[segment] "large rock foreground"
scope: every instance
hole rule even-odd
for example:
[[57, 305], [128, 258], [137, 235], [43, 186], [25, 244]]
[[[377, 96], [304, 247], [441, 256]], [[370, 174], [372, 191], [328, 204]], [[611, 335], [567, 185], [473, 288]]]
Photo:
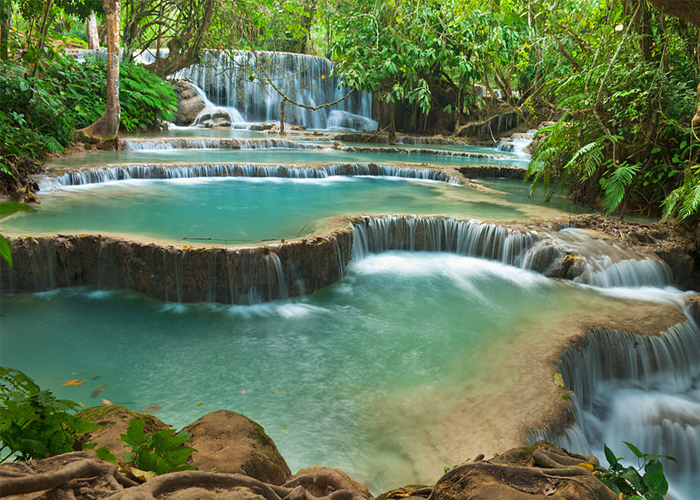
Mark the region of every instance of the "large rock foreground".
[[[159, 476], [140, 484], [122, 475], [116, 465], [96, 460], [94, 452], [77, 452], [24, 463], [8, 463], [0, 465], [0, 497], [20, 500], [39, 499], [73, 499], [77, 498], [125, 500], [167, 499], [234, 500], [370, 500], [374, 497], [364, 486], [354, 481], [341, 470], [322, 467], [305, 468], [293, 475], [272, 440], [257, 423], [235, 412], [220, 410], [206, 415], [186, 427], [193, 437], [190, 446], [195, 449], [189, 462], [200, 470], [176, 472]], [[380, 495], [376, 500], [388, 500], [400, 498], [442, 500], [535, 500], [553, 498], [572, 500], [595, 499], [612, 500], [618, 498], [590, 472], [598, 463], [595, 458], [573, 455], [543, 441], [530, 446], [515, 448], [488, 460], [482, 456], [448, 471], [432, 486], [407, 486]], [[152, 415], [133, 412], [121, 406], [87, 408], [77, 415], [103, 426], [87, 436], [87, 441], [108, 447], [120, 460], [124, 460], [124, 448], [118, 434], [124, 433], [133, 418], [142, 417], [147, 433], [170, 428]]]

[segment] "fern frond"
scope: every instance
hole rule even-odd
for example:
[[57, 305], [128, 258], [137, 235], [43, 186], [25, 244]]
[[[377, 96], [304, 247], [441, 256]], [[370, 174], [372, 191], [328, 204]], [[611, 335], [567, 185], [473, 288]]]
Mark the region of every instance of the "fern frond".
[[623, 201], [627, 188], [632, 182], [641, 165], [637, 164], [630, 165], [625, 162], [612, 172], [609, 178], [601, 178], [600, 184], [604, 191], [603, 208], [607, 214], [613, 212], [620, 204]]

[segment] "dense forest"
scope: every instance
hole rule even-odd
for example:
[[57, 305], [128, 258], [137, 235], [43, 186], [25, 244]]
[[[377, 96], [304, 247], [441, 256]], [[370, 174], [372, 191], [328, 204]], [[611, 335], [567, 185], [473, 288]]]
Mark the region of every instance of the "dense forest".
[[[602, 202], [605, 212], [633, 209], [677, 219], [695, 219], [700, 205], [700, 178], [697, 128], [700, 124], [697, 87], [700, 80], [700, 9], [698, 2], [669, 0], [611, 0], [605, 1], [525, 0], [399, 0], [384, 2], [361, 0], [243, 0], [235, 3], [216, 0], [178, 1], [126, 0], [120, 4], [119, 37], [124, 59], [120, 69], [121, 131], [147, 130], [168, 119], [177, 104], [165, 78], [201, 59], [206, 50], [288, 51], [326, 56], [336, 63], [333, 71], [348, 87], [373, 93], [384, 114], [379, 126], [391, 135], [396, 131], [461, 135], [468, 123], [485, 122], [504, 112], [517, 112], [529, 128], [542, 127], [529, 173], [533, 185], [550, 190], [563, 184], [576, 200], [591, 205]], [[106, 83], [104, 63], [77, 64], [63, 50], [106, 43], [105, 7], [118, 3], [110, 0], [1, 0], [0, 5], [0, 167], [6, 177], [50, 153], [60, 153], [73, 142], [73, 131], [89, 125], [103, 113]], [[169, 48], [168, 52], [145, 65], [135, 64], [146, 49]]]

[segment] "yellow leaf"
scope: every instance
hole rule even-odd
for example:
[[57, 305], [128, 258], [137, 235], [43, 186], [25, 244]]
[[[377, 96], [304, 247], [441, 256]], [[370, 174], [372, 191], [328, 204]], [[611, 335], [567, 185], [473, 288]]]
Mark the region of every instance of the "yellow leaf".
[[554, 374], [554, 384], [561, 388], [565, 388], [565, 386], [562, 375], [558, 372]]
[[287, 391], [277, 390], [273, 392], [276, 392], [274, 393], [281, 394], [285, 394], [286, 392]]
[[154, 471], [143, 471], [134, 467], [129, 467], [129, 471], [133, 477], [140, 481], [145, 482], [158, 476]]
[[593, 465], [588, 463], [583, 462], [578, 464], [577, 465], [577, 466], [587, 470], [592, 473], [594, 471], [594, 467]]
[[63, 383], [62, 385], [65, 386], [79, 386], [84, 384], [83, 380], [73, 379], [72, 380], [68, 380]]
[[201, 402], [196, 405], [199, 407], [201, 407], [205, 405], [203, 404], [205, 403]]

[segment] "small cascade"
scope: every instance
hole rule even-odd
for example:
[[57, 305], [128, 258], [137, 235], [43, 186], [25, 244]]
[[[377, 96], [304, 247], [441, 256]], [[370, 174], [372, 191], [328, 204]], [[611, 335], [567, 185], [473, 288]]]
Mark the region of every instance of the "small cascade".
[[624, 260], [610, 264], [602, 269], [583, 276], [581, 282], [603, 288], [621, 287], [636, 288], [647, 286], [660, 288], [672, 285], [672, 272], [667, 264], [658, 260], [648, 258], [640, 260]]
[[559, 435], [546, 430], [533, 434], [531, 440], [542, 438], [554, 440], [557, 444], [575, 452], [601, 454], [604, 443], [618, 455], [630, 458], [631, 454], [621, 442], [626, 441], [634, 444], [644, 452], [662, 454], [676, 458], [677, 462], [665, 461], [664, 465], [673, 492], [677, 497], [690, 500], [700, 488], [700, 478], [697, 474], [700, 463], [700, 331], [691, 318], [658, 336], [641, 336], [612, 330], [594, 329], [575, 346], [569, 348], [562, 354], [558, 366], [567, 388], [572, 390], [576, 424]]
[[121, 141], [120, 145], [123, 150], [130, 151], [150, 151], [184, 149], [218, 149], [241, 150], [274, 149], [325, 150], [325, 145], [280, 139], [242, 139], [220, 138], [169, 138], [157, 140], [140, 140], [126, 139]]
[[436, 217], [430, 218], [398, 216], [363, 217], [361, 222], [353, 224], [353, 259], [360, 259], [369, 253], [374, 253], [391, 250], [426, 251], [437, 252], [441, 251], [496, 260], [510, 265], [521, 266], [525, 263], [527, 253], [540, 238], [536, 232], [521, 232], [497, 225], [474, 220], [468, 221]]
[[532, 155], [526, 152], [526, 148], [532, 143], [534, 135], [537, 131], [533, 129], [523, 133], [514, 133], [511, 137], [501, 138], [496, 145], [496, 149], [500, 151], [513, 153], [519, 157], [528, 158]]
[[80, 170], [66, 173], [56, 177], [47, 177], [39, 181], [40, 191], [50, 191], [58, 187], [86, 185], [133, 179], [175, 179], [213, 177], [267, 177], [319, 179], [334, 176], [382, 176], [447, 182], [453, 184], [459, 184], [459, 178], [443, 170], [424, 168], [405, 168], [387, 165], [365, 164], [339, 164], [308, 168], [277, 165], [225, 164], [197, 164], [185, 166], [159, 165], [130, 165]]
[[[315, 56], [287, 53], [265, 52], [252, 53], [243, 51], [230, 53], [214, 51], [207, 51], [201, 64], [194, 65], [177, 73], [176, 78], [187, 78], [202, 89], [213, 106], [237, 110], [244, 122], [274, 122], [280, 120], [280, 105], [283, 98], [269, 83], [265, 74], [289, 97], [297, 102], [311, 106], [316, 106], [342, 99], [348, 93], [348, 89], [339, 87], [339, 81], [331, 75], [333, 65], [329, 60]], [[371, 95], [363, 92], [352, 92], [348, 98], [332, 106], [314, 111], [287, 103], [285, 121], [292, 125], [298, 125], [311, 129], [325, 129], [328, 125], [330, 114], [335, 111], [347, 113], [363, 118], [353, 119], [345, 118], [343, 122], [363, 126], [371, 123], [372, 105]], [[372, 129], [376, 129], [376, 121]]]
[[372, 131], [377, 130], [378, 122], [366, 116], [358, 115], [346, 111], [334, 110], [329, 113], [326, 129], [334, 131]]
[[672, 285], [673, 281], [672, 273], [669, 267], [665, 262], [645, 256], [631, 249], [619, 247], [609, 241], [592, 238], [586, 231], [569, 228], [551, 234], [556, 245], [562, 252], [571, 254], [578, 260], [577, 267], [579, 273], [576, 277], [572, 276], [574, 281], [604, 288], [625, 287], [629, 288], [650, 287], [662, 288]]

